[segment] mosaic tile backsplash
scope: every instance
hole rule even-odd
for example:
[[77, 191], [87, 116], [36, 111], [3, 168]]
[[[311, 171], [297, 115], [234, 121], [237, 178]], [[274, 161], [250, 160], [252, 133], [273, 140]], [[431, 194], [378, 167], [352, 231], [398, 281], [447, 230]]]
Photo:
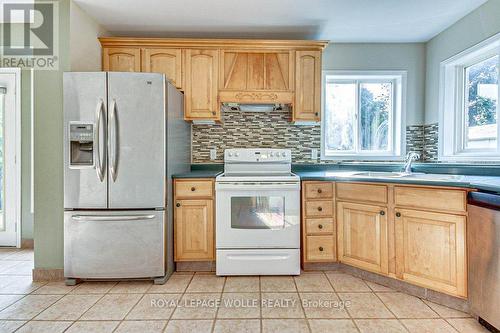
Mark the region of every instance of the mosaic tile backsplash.
[[[290, 122], [291, 112], [286, 109], [269, 112], [248, 112], [234, 111], [224, 107], [221, 113], [221, 123], [210, 125], [192, 125], [192, 163], [223, 163], [223, 150], [231, 148], [253, 148], [257, 147], [268, 148], [284, 148], [291, 149], [293, 163], [328, 163], [328, 161], [319, 161], [321, 130], [320, 125], [295, 125]], [[425, 153], [426, 145], [424, 141], [425, 125], [407, 126], [407, 151], [418, 151], [424, 158], [429, 155]], [[311, 159], [311, 151], [314, 148], [318, 150], [318, 160]], [[210, 160], [210, 149], [217, 149], [216, 160]], [[434, 132], [428, 129], [428, 133]]]

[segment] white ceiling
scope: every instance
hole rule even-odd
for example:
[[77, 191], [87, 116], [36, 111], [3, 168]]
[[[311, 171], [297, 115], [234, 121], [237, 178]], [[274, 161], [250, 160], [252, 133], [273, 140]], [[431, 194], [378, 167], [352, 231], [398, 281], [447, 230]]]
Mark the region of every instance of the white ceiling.
[[174, 0], [74, 0], [78, 5], [105, 28], [115, 35], [134, 36], [193, 37], [223, 37], [314, 39], [323, 39], [338, 42], [422, 42], [430, 39], [488, 0]]

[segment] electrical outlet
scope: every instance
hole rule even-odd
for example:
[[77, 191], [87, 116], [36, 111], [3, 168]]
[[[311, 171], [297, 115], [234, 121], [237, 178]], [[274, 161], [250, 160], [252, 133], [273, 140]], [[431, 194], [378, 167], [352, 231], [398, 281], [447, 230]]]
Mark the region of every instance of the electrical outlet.
[[217, 151], [216, 149], [210, 149], [210, 160], [214, 160], [216, 159], [216, 155]]
[[311, 159], [312, 159], [316, 160], [318, 157], [318, 150], [314, 148], [312, 149], [311, 150]]

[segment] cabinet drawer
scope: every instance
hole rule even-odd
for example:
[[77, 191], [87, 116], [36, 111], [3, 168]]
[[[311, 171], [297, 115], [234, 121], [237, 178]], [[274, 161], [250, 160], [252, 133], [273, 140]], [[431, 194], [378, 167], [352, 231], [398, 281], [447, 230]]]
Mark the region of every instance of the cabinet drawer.
[[327, 236], [306, 236], [306, 261], [312, 261], [335, 260], [335, 248], [334, 237], [331, 235]]
[[315, 183], [306, 182], [305, 185], [305, 196], [307, 199], [326, 198], [332, 198], [333, 196], [333, 183], [329, 182], [313, 182]]
[[177, 180], [175, 183], [175, 196], [178, 197], [188, 198], [205, 197], [213, 197], [213, 184], [211, 180]]
[[316, 200], [312, 201], [306, 201], [305, 204], [305, 210], [306, 216], [332, 216], [333, 214], [333, 200], [323, 200], [321, 201]]
[[363, 184], [357, 183], [337, 183], [336, 186], [337, 194], [337, 198], [342, 200], [353, 201], [367, 201], [375, 203], [387, 203], [387, 187], [383, 185]]
[[306, 229], [306, 233], [309, 234], [330, 234], [334, 232], [334, 223], [332, 218], [308, 218], [310, 219], [306, 219], [306, 224], [305, 222]]
[[409, 187], [395, 186], [395, 202], [396, 206], [410, 207], [415, 208], [454, 212], [466, 212], [466, 190], [459, 190], [436, 188], [429, 188]]

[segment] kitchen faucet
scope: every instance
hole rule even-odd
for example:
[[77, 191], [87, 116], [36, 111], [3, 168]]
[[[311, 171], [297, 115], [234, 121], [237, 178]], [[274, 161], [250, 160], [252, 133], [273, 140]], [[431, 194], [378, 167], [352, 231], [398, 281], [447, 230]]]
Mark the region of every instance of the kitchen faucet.
[[406, 158], [405, 163], [403, 168], [402, 173], [408, 175], [412, 173], [411, 167], [413, 161], [419, 159], [421, 155], [415, 152], [409, 152], [406, 156]]

